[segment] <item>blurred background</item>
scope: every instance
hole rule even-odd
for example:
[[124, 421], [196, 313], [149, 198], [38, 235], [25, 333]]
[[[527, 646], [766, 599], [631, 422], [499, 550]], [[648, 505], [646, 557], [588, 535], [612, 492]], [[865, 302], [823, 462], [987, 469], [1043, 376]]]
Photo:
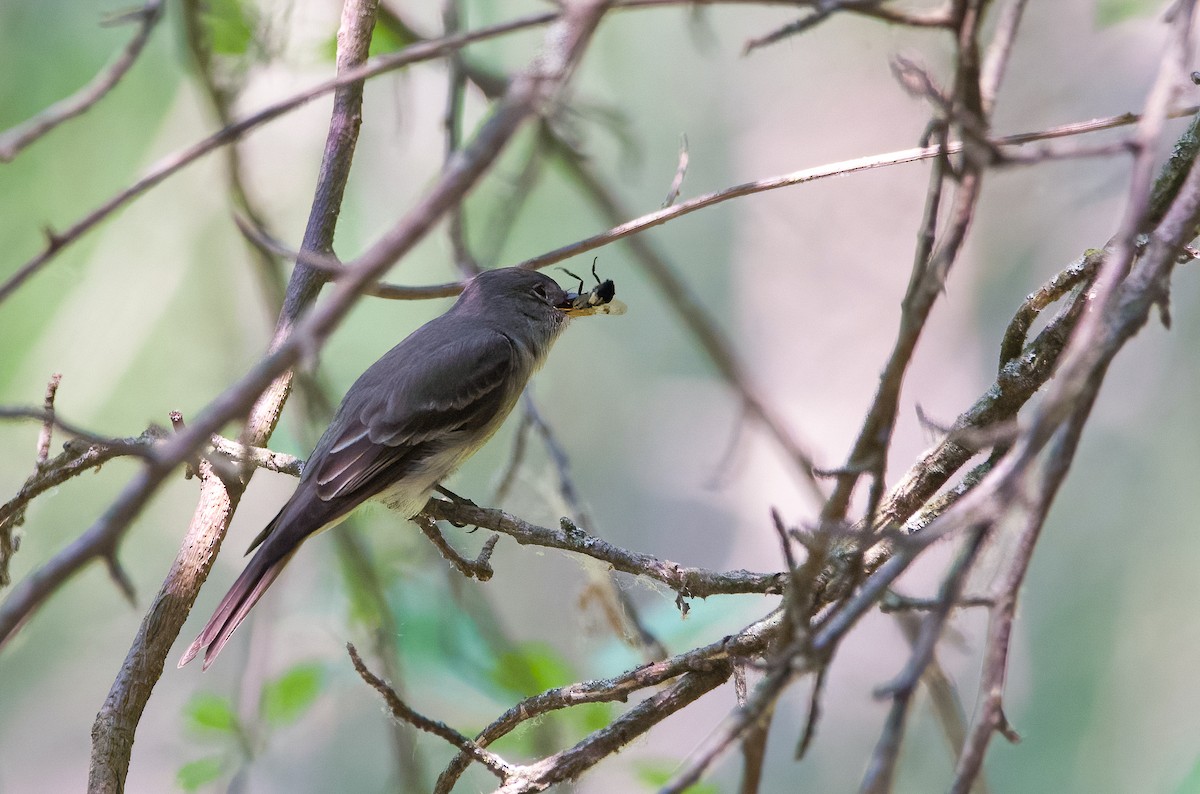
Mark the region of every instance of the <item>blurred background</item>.
[[[1153, 323], [1115, 360], [1072, 472], [1052, 512], [1022, 596], [1005, 706], [1022, 744], [993, 743], [986, 770], [994, 792], [1200, 791], [1200, 684], [1195, 485], [1200, 442], [1200, 303], [1194, 266], [1175, 276], [1171, 331]], [[574, 82], [567, 125], [634, 217], [660, 207], [675, 172], [683, 134], [691, 157], [682, 198], [817, 165], [916, 146], [929, 111], [895, 85], [888, 60], [897, 53], [919, 58], [944, 78], [951, 48], [945, 33], [907, 31], [843, 14], [809, 33], [743, 56], [743, 44], [795, 18], [795, 10], [746, 6], [618, 12], [606, 18]], [[220, 157], [210, 156], [167, 181], [61, 255], [0, 308], [0, 404], [39, 405], [50, 373], [60, 372], [59, 415], [105, 435], [135, 435], [176, 409], [191, 417], [262, 355], [273, 321], [230, 213]], [[618, 545], [699, 567], [781, 569], [770, 506], [795, 525], [814, 520], [817, 507], [771, 440], [753, 425], [740, 428], [738, 400], [620, 244], [599, 251], [599, 273], [614, 280], [629, 314], [576, 322], [532, 386], [545, 418], [558, 431], [599, 535]], [[927, 163], [883, 169], [730, 201], [650, 231], [645, 237], [678, 268], [748, 365], [757, 387], [826, 467], [844, 461], [894, 338], [928, 180]], [[425, 788], [452, 754], [427, 736], [398, 764], [380, 702], [350, 668], [343, 643], [369, 644], [370, 609], [346, 586], [333, 537], [308, 543], [210, 672], [168, 665], [136, 733], [129, 791], [201, 790], [379, 792]], [[525, 695], [571, 681], [615, 675], [640, 662], [584, 600], [588, 562], [501, 539], [490, 583], [462, 580], [408, 523], [370, 507], [354, 521], [384, 582], [401, 687], [415, 709], [471, 734]], [[916, 407], [947, 424], [992, 383], [1001, 332], [1025, 295], [1115, 230], [1127, 181], [1127, 161], [1085, 159], [989, 173], [973, 233], [926, 330], [906, 385], [890, 469], [894, 479], [937, 438], [916, 419]], [[90, 728], [150, 600], [170, 566], [194, 507], [198, 485], [177, 475], [126, 534], [120, 555], [140, 594], [133, 609], [97, 564], [63, 586], [0, 655], [0, 792], [80, 791], [87, 776]], [[109, 98], [0, 168], [0, 279], [41, 249], [43, 227], [65, 228], [156, 162], [218, 127], [193, 78], [178, 7], [171, 3], [145, 54]], [[996, 133], [1021, 132], [1140, 109], [1162, 53], [1161, 3], [1063, 0], [1029, 5], [997, 107]], [[337, 235], [337, 253], [349, 260], [391, 225], [433, 180], [442, 160], [445, 69], [431, 62], [368, 83], [362, 133]], [[890, 616], [874, 614], [849, 637], [833, 663], [815, 744], [800, 765], [791, 759], [807, 705], [806, 681], [785, 694], [772, 736], [763, 791], [856, 789], [887, 710], [870, 693], [901, 670], [909, 650]], [[97, 0], [0, 3], [0, 129], [13, 125], [82, 85], [123, 46], [131, 31], [98, 24], [119, 7]], [[330, 0], [212, 0], [239, 115], [329, 76], [340, 5]], [[609, 227], [564, 171], [548, 162], [509, 231], [501, 233], [534, 135], [527, 129], [467, 203], [468, 238], [484, 265], [509, 265]], [[297, 246], [308, 212], [331, 105], [322, 97], [241, 141], [246, 188], [279, 238]], [[735, 703], [725, 686], [664, 723], [576, 786], [578, 792], [653, 791]], [[17, 582], [87, 529], [138, 465], [119, 459], [40, 498], [30, 508], [12, 571]], [[366, 298], [334, 335], [317, 366], [337, 398], [368, 364], [450, 301], [394, 302]], [[766, 613], [775, 600], [736, 595], [694, 602], [683, 620], [668, 589], [621, 579], [649, 627], [673, 653], [715, 640]], [[280, 507], [295, 483], [285, 475], [256, 474], [172, 659], [182, 652], [243, 565], [240, 551]], [[945, 788], [954, 762], [923, 696], [912, 712], [896, 790], [922, 793]], [[504, 509], [546, 526], [565, 513], [552, 464], [535, 438]], [[620, 710], [598, 707], [543, 719], [495, 748], [515, 759], [568, 746]], [[955, 616], [939, 656], [972, 711], [985, 615], [966, 611]], [[450, 484], [456, 491], [488, 504], [512, 450], [516, 418]], [[0, 423], [0, 501], [10, 499], [33, 469], [37, 424]], [[456, 277], [444, 228], [391, 270], [391, 281], [420, 285]], [[536, 29], [470, 47], [468, 61], [505, 74], [524, 67], [544, 34]], [[462, 5], [463, 26], [475, 28], [547, 6], [473, 0]], [[904, 593], [929, 596], [954, 546], [943, 543], [901, 582]], [[270, 446], [303, 457], [313, 436], [294, 400]], [[423, 33], [440, 29], [439, 4], [394, 1], [394, 8]], [[735, 753], [716, 768], [705, 791], [733, 790], [741, 765]], [[487, 535], [448, 529], [447, 539], [471, 557]], [[458, 790], [490, 790], [494, 779], [475, 768]], [[474, 92], [466, 100], [469, 131], [487, 107]], [[591, 255], [566, 265], [587, 271]]]

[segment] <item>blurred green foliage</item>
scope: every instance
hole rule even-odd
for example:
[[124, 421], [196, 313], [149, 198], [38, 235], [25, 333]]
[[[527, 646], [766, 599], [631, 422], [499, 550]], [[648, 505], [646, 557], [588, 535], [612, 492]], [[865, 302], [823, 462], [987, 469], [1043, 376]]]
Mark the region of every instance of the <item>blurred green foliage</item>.
[[1095, 0], [1095, 20], [1097, 25], [1103, 27], [1110, 26], [1134, 17], [1150, 15], [1163, 7], [1161, 0]]

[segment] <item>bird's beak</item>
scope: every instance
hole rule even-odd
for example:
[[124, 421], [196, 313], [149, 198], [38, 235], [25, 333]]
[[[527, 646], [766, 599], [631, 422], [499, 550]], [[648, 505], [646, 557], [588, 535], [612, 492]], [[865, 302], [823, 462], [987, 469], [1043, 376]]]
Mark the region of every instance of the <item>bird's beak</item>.
[[566, 315], [572, 317], [586, 316], [598, 314], [621, 315], [627, 311], [627, 305], [620, 301], [613, 298], [604, 303], [594, 304], [589, 303], [590, 294], [567, 292], [565, 301], [555, 306]]
[[564, 302], [557, 307], [569, 316], [584, 316], [594, 314], [606, 314], [617, 315], [624, 314], [627, 308], [624, 303], [615, 300], [615, 286], [612, 280], [600, 281], [597, 276], [597, 284], [591, 291], [586, 294], [575, 292], [566, 293]]
[[556, 308], [568, 316], [578, 316], [589, 308], [586, 294], [582, 295], [574, 292], [567, 292], [565, 295], [565, 300], [556, 305]]

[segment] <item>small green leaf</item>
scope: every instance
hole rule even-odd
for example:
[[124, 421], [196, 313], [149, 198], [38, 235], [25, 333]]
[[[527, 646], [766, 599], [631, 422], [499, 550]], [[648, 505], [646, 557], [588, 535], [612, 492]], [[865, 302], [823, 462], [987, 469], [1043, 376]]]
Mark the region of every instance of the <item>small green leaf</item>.
[[188, 792], [193, 792], [205, 785], [218, 779], [224, 773], [224, 763], [221, 757], [210, 757], [197, 760], [186, 764], [177, 771], [176, 780], [179, 787]]
[[194, 695], [187, 703], [184, 710], [188, 725], [197, 731], [214, 731], [232, 733], [237, 731], [237, 717], [228, 698], [210, 693], [201, 692]]
[[606, 727], [612, 722], [614, 715], [614, 708], [612, 703], [598, 702], [576, 706], [563, 713], [574, 719], [581, 733], [586, 735]]
[[374, 29], [368, 55], [373, 56], [396, 52], [421, 40], [412, 30], [396, 25], [390, 25], [381, 20]]
[[[373, 30], [368, 53], [371, 57], [397, 52], [413, 44], [420, 42], [421, 38], [414, 32], [398, 25], [388, 24], [387, 20], [380, 19]], [[337, 39], [335, 35], [325, 40], [320, 49], [321, 55], [331, 60], [336, 59], [337, 47]]]
[[[649, 788], [657, 790], [669, 782], [679, 767], [678, 762], [668, 761], [647, 760], [634, 763], [637, 779]], [[684, 794], [720, 794], [720, 790], [714, 783], [706, 782], [698, 782], [684, 789]]]
[[322, 665], [315, 663], [308, 663], [295, 666], [265, 686], [261, 693], [259, 711], [265, 721], [276, 726], [288, 724], [296, 720], [310, 707], [322, 690], [324, 682], [324, 671]]
[[522, 645], [519, 650], [503, 654], [497, 659], [491, 675], [493, 683], [507, 691], [525, 697], [568, 683], [573, 679], [571, 667], [555, 649], [545, 643], [531, 642]]
[[238, 56], [245, 54], [254, 35], [253, 27], [242, 5], [241, 0], [208, 0], [202, 13], [202, 19], [208, 30], [212, 51], [217, 54]]
[[1099, 28], [1109, 27], [1130, 18], [1150, 15], [1160, 4], [1159, 0], [1096, 0], [1094, 16], [1095, 23]]

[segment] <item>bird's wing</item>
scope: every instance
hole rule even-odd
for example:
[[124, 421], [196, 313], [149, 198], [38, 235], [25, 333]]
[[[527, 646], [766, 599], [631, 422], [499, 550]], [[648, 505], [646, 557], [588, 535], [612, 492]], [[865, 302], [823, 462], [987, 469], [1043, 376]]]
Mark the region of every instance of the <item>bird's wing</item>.
[[410, 377], [410, 370], [400, 362], [381, 360], [384, 372], [395, 370], [395, 376], [384, 376], [365, 400], [353, 407], [317, 462], [313, 473], [317, 496], [324, 501], [348, 499], [359, 502], [375, 495], [450, 442], [456, 435], [478, 431], [494, 420], [509, 395], [511, 379], [519, 359], [511, 341], [500, 333], [474, 334], [422, 353], [420, 377]]

